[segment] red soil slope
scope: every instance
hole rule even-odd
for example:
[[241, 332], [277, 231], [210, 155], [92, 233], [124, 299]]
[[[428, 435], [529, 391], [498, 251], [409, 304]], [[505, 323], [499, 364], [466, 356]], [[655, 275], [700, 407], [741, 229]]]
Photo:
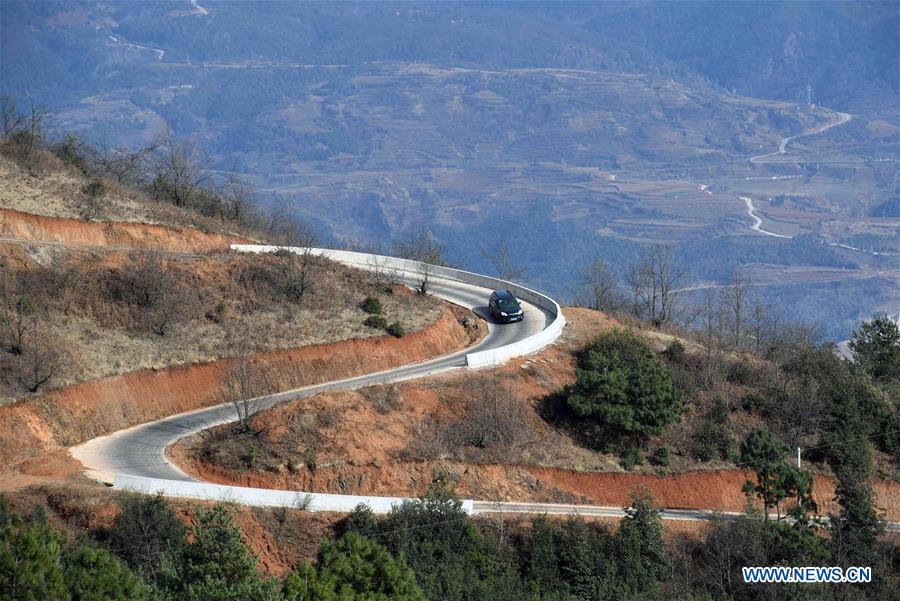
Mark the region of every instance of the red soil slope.
[[186, 252], [202, 252], [227, 250], [230, 244], [248, 241], [237, 236], [213, 233], [206, 233], [190, 228], [175, 228], [146, 224], [119, 222], [90, 222], [67, 218], [55, 218], [31, 214], [8, 209], [0, 209], [0, 238], [11, 238], [40, 241], [51, 241], [74, 245], [103, 246], [125, 248], [142, 248]]
[[[0, 461], [7, 469], [45, 451], [51, 451], [107, 433], [177, 413], [215, 404], [220, 384], [233, 360], [222, 360], [206, 364], [175, 368], [133, 372], [75, 385], [15, 404], [0, 407]], [[440, 319], [431, 326], [398, 339], [391, 336], [341, 342], [258, 354], [253, 360], [267, 363], [280, 390], [382, 370], [458, 350], [470, 344], [469, 335], [451, 310], [445, 310]]]

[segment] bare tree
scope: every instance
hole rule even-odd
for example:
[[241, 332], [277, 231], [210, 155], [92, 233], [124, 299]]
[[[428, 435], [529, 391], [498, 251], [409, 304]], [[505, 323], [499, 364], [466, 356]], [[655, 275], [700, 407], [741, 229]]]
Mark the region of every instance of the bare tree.
[[21, 279], [15, 275], [9, 275], [0, 279], [0, 332], [4, 346], [13, 354], [20, 355], [24, 352], [30, 317], [36, 312], [36, 302], [30, 290], [26, 287]]
[[383, 259], [373, 259], [369, 261], [370, 268], [377, 286], [388, 292], [392, 291], [395, 286], [400, 284], [402, 280], [401, 271], [396, 267], [392, 265], [388, 257]]
[[267, 212], [262, 219], [262, 233], [266, 240], [273, 244], [284, 246], [305, 247], [315, 246], [318, 242], [318, 237], [314, 229], [305, 221], [296, 215], [288, 204], [279, 204]]
[[191, 205], [194, 198], [208, 179], [208, 173], [200, 165], [199, 152], [186, 142], [176, 140], [173, 136], [171, 131], [167, 131], [158, 143], [159, 154], [154, 166], [154, 177], [151, 187], [156, 198], [171, 202], [177, 206], [183, 207]]
[[[37, 146], [42, 136], [44, 123], [47, 113], [46, 109], [42, 104], [38, 104], [32, 99], [29, 105], [29, 111], [24, 120], [24, 131], [25, 135], [24, 144], [25, 158], [30, 158]], [[20, 127], [20, 136], [22, 131]]]
[[234, 176], [230, 176], [222, 188], [221, 195], [224, 206], [224, 219], [237, 223], [247, 225], [256, 221], [258, 217], [256, 209], [255, 192], [252, 186], [246, 182]]
[[105, 176], [120, 183], [140, 184], [144, 182], [147, 175], [149, 161], [157, 148], [156, 143], [131, 151], [126, 151], [109, 148], [104, 137], [98, 149], [88, 148], [87, 150], [93, 168]]
[[312, 286], [317, 282], [321, 275], [321, 270], [325, 259], [322, 254], [316, 253], [311, 247], [300, 247], [295, 250], [281, 249], [275, 253], [277, 260], [277, 273], [279, 288], [286, 297], [293, 302], [299, 302]]
[[393, 254], [399, 257], [419, 262], [417, 291], [425, 296], [430, 289], [433, 270], [432, 266], [441, 266], [446, 265], [443, 255], [444, 250], [442, 245], [434, 239], [430, 232], [424, 226], [420, 226], [405, 238], [394, 243]]
[[421, 226], [414, 230], [406, 237], [394, 243], [393, 254], [399, 257], [439, 266], [446, 265], [444, 257], [444, 248], [432, 235], [427, 228]]
[[117, 294], [134, 307], [134, 316], [135, 321], [160, 336], [164, 336], [172, 324], [180, 318], [183, 312], [185, 303], [185, 292], [181, 284], [180, 272], [166, 267], [159, 252], [144, 252], [130, 257], [118, 285]]
[[596, 258], [579, 273], [578, 283], [579, 289], [579, 299], [590, 308], [601, 311], [612, 312], [620, 310], [625, 305], [625, 299], [613, 269], [604, 259]]
[[747, 282], [741, 269], [735, 269], [730, 285], [722, 290], [722, 305], [726, 312], [731, 344], [736, 348], [741, 346], [745, 336], [747, 301]]
[[491, 451], [500, 450], [507, 452], [534, 442], [534, 436], [528, 422], [529, 407], [523, 402], [514, 398], [509, 381], [501, 378], [496, 371], [470, 381], [467, 392], [469, 399], [464, 405], [462, 414], [457, 424], [449, 429], [448, 434], [450, 445], [471, 446]]
[[724, 362], [721, 347], [721, 318], [716, 295], [707, 289], [699, 314], [704, 340], [704, 385], [708, 388], [712, 388], [721, 378]]
[[269, 392], [271, 388], [266, 372], [261, 366], [251, 360], [249, 354], [243, 354], [236, 359], [234, 364], [227, 373], [220, 386], [220, 396], [222, 401], [233, 405], [240, 426], [243, 432], [252, 432], [251, 418], [262, 409], [264, 405], [261, 397]]
[[751, 304], [749, 316], [749, 327], [750, 335], [755, 353], [759, 353], [764, 342], [763, 338], [767, 317], [767, 307], [756, 298]]
[[669, 251], [660, 245], [654, 245], [639, 262], [632, 265], [628, 271], [627, 280], [632, 293], [634, 314], [638, 317], [650, 321], [653, 325], [658, 326], [673, 322], [679, 310], [678, 297], [679, 290], [685, 282], [688, 274], [687, 270], [675, 264]]
[[0, 122], [2, 122], [3, 134], [4, 140], [11, 140], [19, 131], [23, 124], [23, 118], [18, 114], [16, 104], [14, 99], [6, 94], [0, 97]]
[[267, 240], [271, 241], [282, 236], [289, 223], [290, 217], [290, 212], [289, 207], [285, 204], [279, 204], [268, 211], [263, 228], [263, 232]]
[[527, 269], [517, 264], [511, 257], [511, 251], [507, 245], [503, 244], [492, 252], [482, 251], [482, 256], [490, 262], [494, 269], [497, 277], [502, 280], [514, 282], [518, 282], [522, 280], [527, 272]]
[[273, 389], [268, 373], [263, 366], [253, 360], [253, 354], [257, 348], [252, 334], [240, 329], [240, 323], [233, 323], [228, 326], [226, 333], [226, 342], [228, 347], [234, 354], [234, 359], [219, 386], [219, 394], [221, 402], [231, 404], [235, 411], [240, 428], [245, 432], [252, 432], [251, 418], [263, 408], [263, 396], [270, 393]]
[[800, 445], [803, 439], [817, 433], [824, 417], [826, 405], [819, 383], [811, 374], [804, 374], [799, 377], [787, 381], [783, 392], [775, 391], [775, 398], [768, 404], [767, 409], [774, 415], [777, 426], [777, 431], [782, 434], [792, 450]]
[[432, 264], [428, 263], [420, 263], [417, 271], [418, 275], [418, 284], [416, 290], [421, 295], [427, 295], [431, 288], [432, 268]]
[[23, 367], [19, 378], [21, 383], [32, 393], [36, 392], [45, 384], [55, 377], [63, 366], [63, 355], [57, 351], [57, 346], [45, 330], [46, 317], [35, 311], [31, 315], [28, 331], [28, 336], [24, 342], [22, 352]]

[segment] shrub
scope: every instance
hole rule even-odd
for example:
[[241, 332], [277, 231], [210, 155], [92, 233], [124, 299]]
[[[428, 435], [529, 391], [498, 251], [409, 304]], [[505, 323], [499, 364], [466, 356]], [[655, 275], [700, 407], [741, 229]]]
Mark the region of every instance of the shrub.
[[399, 322], [392, 322], [386, 329], [387, 333], [398, 338], [404, 336], [406, 332], [404, 326]]
[[754, 371], [748, 363], [742, 360], [738, 360], [730, 363], [727, 369], [726, 379], [730, 382], [742, 385], [748, 385], [754, 383], [755, 375]]
[[735, 448], [735, 442], [728, 423], [730, 411], [727, 402], [719, 396], [708, 411], [694, 434], [691, 454], [697, 460], [706, 462], [716, 459], [724, 460], [729, 458]]
[[219, 301], [213, 308], [212, 310], [206, 312], [205, 317], [209, 320], [215, 323], [221, 323], [227, 313], [227, 304], [223, 301]]
[[377, 297], [367, 296], [361, 305], [363, 311], [369, 314], [375, 315], [379, 315], [384, 312], [384, 308], [382, 302]]
[[384, 330], [388, 328], [388, 323], [386, 319], [382, 316], [378, 315], [369, 315], [363, 323], [365, 326], [374, 328]]
[[389, 385], [387, 386], [372, 386], [360, 390], [360, 394], [366, 398], [373, 406], [378, 413], [383, 414], [389, 413], [402, 407], [402, 399], [398, 387]]
[[674, 386], [669, 372], [646, 343], [634, 334], [623, 330], [614, 330], [603, 334], [588, 345], [580, 355], [576, 382], [568, 391], [566, 402], [569, 408], [584, 424], [593, 447], [603, 449], [642, 446], [648, 437], [660, 433], [665, 427], [678, 419], [682, 409], [680, 401], [681, 394]]
[[674, 339], [668, 346], [663, 353], [664, 358], [668, 361], [674, 364], [683, 365], [685, 361], [685, 347], [678, 339]]
[[81, 194], [76, 201], [76, 208], [81, 218], [86, 220], [90, 220], [99, 217], [103, 211], [104, 205], [105, 186], [101, 178], [93, 178], [81, 188]]
[[83, 193], [92, 198], [99, 198], [105, 194], [105, 186], [103, 182], [100, 178], [92, 178], [88, 183], [83, 186], [82, 191]]
[[637, 466], [642, 465], [644, 461], [641, 453], [639, 449], [635, 447], [631, 447], [622, 451], [619, 456], [621, 467], [626, 470], [630, 470]]
[[64, 138], [51, 146], [51, 152], [65, 164], [70, 165], [75, 167], [83, 172], [87, 171], [88, 162], [85, 152], [85, 147], [79, 139], [73, 135], [68, 135]]
[[298, 570], [289, 574], [284, 583], [284, 597], [288, 599], [389, 599], [397, 601], [422, 601], [424, 597], [416, 582], [415, 576], [408, 566], [403, 556], [395, 557], [378, 543], [352, 532], [348, 532], [338, 540], [325, 542], [320, 548], [316, 567], [309, 562], [302, 564]]
[[109, 552], [85, 542], [78, 545], [66, 552], [63, 557], [63, 575], [73, 599], [85, 600], [90, 599], [117, 599], [135, 601], [147, 599], [148, 591], [142, 581], [117, 558]]
[[715, 423], [709, 420], [703, 420], [694, 435], [691, 453], [694, 458], [700, 461], [707, 462], [716, 459], [728, 459], [734, 447], [734, 439], [729, 429], [725, 425]]
[[247, 465], [252, 468], [255, 464], [258, 457], [258, 451], [255, 445], [250, 445], [242, 458]]
[[655, 466], [665, 467], [669, 465], [670, 461], [670, 452], [668, 448], [664, 446], [660, 446], [653, 450], [649, 457], [649, 462]]
[[126, 497], [122, 504], [122, 509], [115, 519], [114, 525], [109, 534], [109, 541], [113, 551], [136, 571], [151, 580], [155, 580], [167, 556], [173, 557], [178, 555], [186, 542], [186, 529], [168, 502], [160, 493], [154, 496], [134, 495]]
[[764, 411], [768, 404], [768, 400], [762, 393], [757, 390], [750, 390], [743, 398], [741, 402], [741, 406], [745, 411], [754, 412]]

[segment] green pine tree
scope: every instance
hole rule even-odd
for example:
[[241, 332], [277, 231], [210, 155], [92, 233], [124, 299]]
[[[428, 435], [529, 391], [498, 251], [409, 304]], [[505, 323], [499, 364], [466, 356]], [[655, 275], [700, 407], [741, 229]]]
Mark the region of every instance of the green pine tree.
[[781, 519], [781, 502], [788, 498], [799, 498], [801, 510], [805, 513], [815, 513], [817, 509], [812, 497], [812, 475], [791, 465], [785, 459], [786, 445], [770, 431], [762, 428], [757, 428], [750, 432], [741, 446], [741, 461], [756, 472], [756, 483], [749, 481], [745, 482], [743, 490], [748, 495], [757, 494], [763, 502], [764, 516], [768, 519], [769, 510], [774, 507]]
[[139, 578], [118, 559], [106, 550], [83, 543], [67, 551], [63, 559], [63, 575], [73, 601], [140, 601], [148, 598], [148, 589]]
[[569, 391], [567, 403], [574, 414], [582, 419], [597, 447], [605, 449], [614, 447], [627, 448], [643, 445], [648, 437], [660, 433], [664, 427], [676, 421], [681, 413], [680, 392], [676, 389], [666, 368], [647, 344], [634, 334], [623, 330], [615, 330], [602, 334], [585, 348], [580, 358], [576, 382]]
[[382, 546], [370, 540], [352, 533], [348, 533], [338, 540], [325, 543], [320, 549], [318, 563], [319, 581], [337, 592], [338, 599], [350, 601], [423, 601], [424, 597], [403, 557], [395, 558]]
[[0, 598], [18, 601], [64, 601], [70, 599], [63, 576], [62, 552], [63, 548], [63, 537], [46, 523], [35, 521], [26, 524], [17, 513], [12, 512], [6, 499], [0, 496]]
[[129, 495], [124, 501], [110, 533], [110, 544], [115, 553], [139, 573], [150, 580], [155, 581], [164, 562], [178, 556], [186, 543], [186, 529], [166, 499], [161, 495], [150, 496], [144, 495]]
[[278, 591], [275, 583], [260, 576], [256, 570], [256, 560], [243, 543], [240, 530], [234, 525], [228, 508], [223, 505], [217, 505], [209, 509], [199, 511], [196, 516], [195, 524], [191, 531], [192, 542], [186, 546], [174, 568], [175, 572], [166, 578], [168, 588], [176, 597], [189, 601], [248, 601], [278, 599]]
[[874, 316], [872, 320], [862, 322], [852, 335], [849, 346], [856, 364], [877, 382], [887, 382], [893, 380], [900, 379], [900, 328], [898, 324], [884, 314], [879, 314]]
[[617, 563], [619, 567], [619, 578], [631, 593], [657, 592], [668, 568], [667, 550], [663, 537], [664, 530], [660, 510], [654, 505], [653, 498], [647, 493], [633, 494], [631, 507], [625, 508], [627, 516], [620, 522], [616, 536]]
[[838, 481], [835, 492], [835, 497], [840, 506], [840, 513], [830, 516], [834, 560], [840, 565], [871, 565], [877, 538], [884, 528], [876, 510], [874, 491], [870, 483], [872, 466], [870, 444], [867, 438], [871, 425], [867, 422], [860, 409], [859, 388], [851, 386], [841, 404], [836, 404], [833, 429], [828, 438], [828, 461]]

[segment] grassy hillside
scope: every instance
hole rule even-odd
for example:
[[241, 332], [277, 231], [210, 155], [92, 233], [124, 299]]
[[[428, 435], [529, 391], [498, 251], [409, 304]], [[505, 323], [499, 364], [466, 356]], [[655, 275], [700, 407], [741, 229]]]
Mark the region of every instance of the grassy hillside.
[[[33, 392], [132, 371], [202, 363], [225, 357], [384, 335], [384, 330], [363, 325], [368, 314], [360, 307], [367, 296], [379, 297], [384, 317], [412, 332], [434, 323], [441, 314], [440, 302], [376, 282], [374, 278], [328, 261], [293, 256], [244, 256], [227, 253], [228, 237], [191, 228], [194, 223], [219, 232], [230, 224], [148, 199], [142, 192], [103, 179], [102, 207], [96, 216], [123, 220], [114, 223], [68, 219], [36, 219], [30, 211], [58, 217], [77, 216], [86, 196], [84, 185], [93, 180], [41, 149], [28, 170], [7, 157], [0, 158], [0, 304], [0, 401], [12, 400]], [[145, 225], [148, 221], [162, 222], [172, 228]]]

